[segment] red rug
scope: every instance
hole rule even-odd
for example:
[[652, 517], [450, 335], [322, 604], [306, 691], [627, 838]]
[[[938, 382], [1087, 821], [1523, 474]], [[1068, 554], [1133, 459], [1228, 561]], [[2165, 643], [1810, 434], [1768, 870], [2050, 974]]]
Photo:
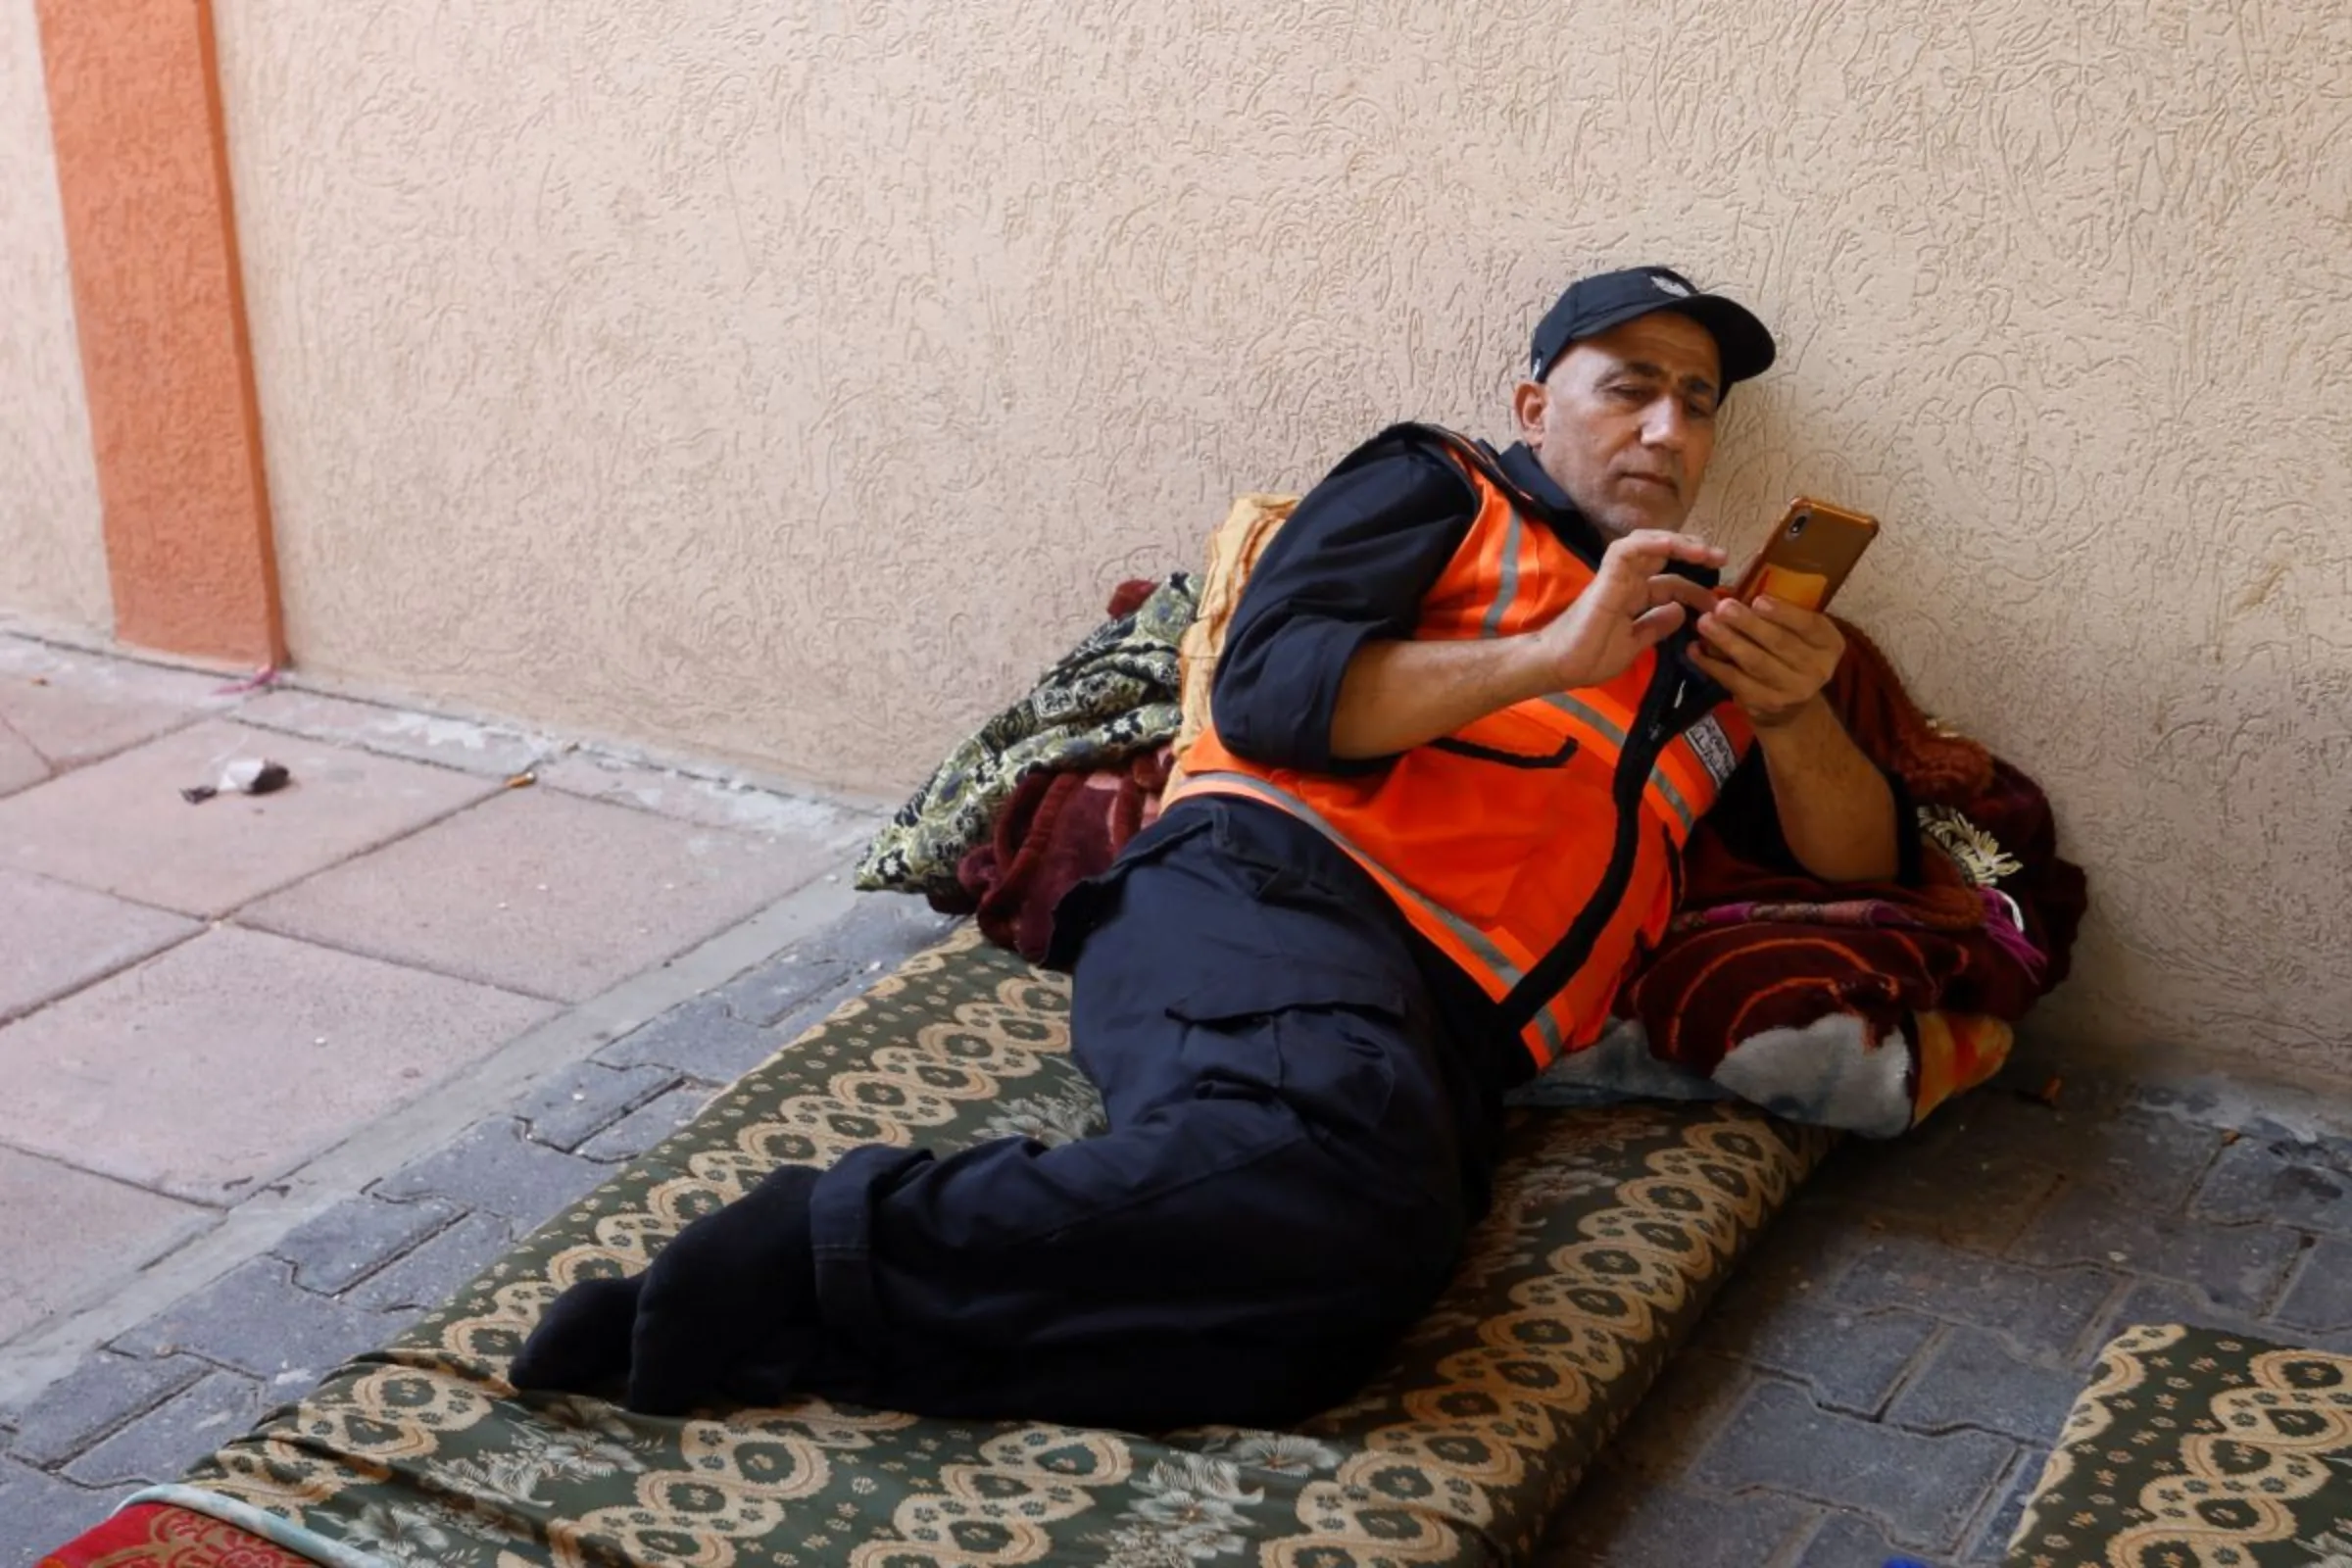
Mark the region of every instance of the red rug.
[[173, 1568], [311, 1568], [309, 1561], [240, 1528], [185, 1509], [161, 1504], [142, 1504], [127, 1508], [40, 1559], [38, 1568], [130, 1568], [134, 1565], [170, 1565]]

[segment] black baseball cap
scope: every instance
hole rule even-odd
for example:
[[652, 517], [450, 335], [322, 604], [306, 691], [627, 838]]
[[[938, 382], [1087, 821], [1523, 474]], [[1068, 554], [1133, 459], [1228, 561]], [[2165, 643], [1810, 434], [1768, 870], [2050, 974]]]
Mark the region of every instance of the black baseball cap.
[[1671, 269], [1648, 266], [1587, 276], [1571, 284], [1538, 324], [1533, 337], [1530, 378], [1541, 383], [1573, 342], [1599, 334], [1624, 322], [1660, 310], [1672, 310], [1697, 320], [1716, 340], [1726, 386], [1761, 373], [1773, 364], [1778, 350], [1768, 330], [1754, 315], [1727, 297], [1703, 292]]

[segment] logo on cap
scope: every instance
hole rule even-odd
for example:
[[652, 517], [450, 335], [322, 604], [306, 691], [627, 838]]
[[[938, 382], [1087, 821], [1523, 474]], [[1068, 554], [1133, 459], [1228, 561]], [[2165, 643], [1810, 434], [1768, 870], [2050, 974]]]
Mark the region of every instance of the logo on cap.
[[1648, 275], [1650, 283], [1661, 292], [1677, 298], [1690, 297], [1692, 293], [1692, 289], [1674, 278], [1662, 273], [1653, 273]]

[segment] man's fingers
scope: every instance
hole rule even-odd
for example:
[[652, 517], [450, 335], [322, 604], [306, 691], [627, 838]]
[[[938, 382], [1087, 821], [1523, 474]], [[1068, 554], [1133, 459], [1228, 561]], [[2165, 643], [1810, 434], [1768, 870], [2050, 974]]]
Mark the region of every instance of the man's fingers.
[[1764, 621], [1786, 631], [1810, 647], [1824, 651], [1842, 648], [1842, 635], [1828, 614], [1784, 604], [1767, 596], [1760, 596], [1749, 608]]
[[1687, 612], [1681, 604], [1670, 603], [1652, 608], [1634, 619], [1631, 629], [1638, 650], [1655, 645], [1674, 633], [1683, 623]]
[[1678, 561], [1699, 565], [1720, 566], [1729, 559], [1724, 551], [1693, 535], [1654, 529], [1636, 529], [1608, 545], [1603, 563], [1612, 562], [1639, 568], [1643, 576], [1653, 574], [1665, 562]]
[[1774, 700], [1769, 690], [1729, 660], [1703, 647], [1694, 647], [1690, 651], [1693, 662], [1736, 701], [1752, 708], [1769, 704]]
[[1679, 603], [1693, 615], [1702, 615], [1716, 609], [1720, 598], [1717, 592], [1686, 577], [1671, 573], [1660, 573], [1650, 577], [1648, 582], [1649, 598], [1652, 605]]
[[1795, 663], [1806, 641], [1797, 632], [1769, 615], [1736, 600], [1728, 600], [1717, 610], [1715, 617], [1718, 624], [1788, 662]]
[[1760, 678], [1781, 662], [1720, 610], [1699, 619], [1697, 629], [1706, 651], [1718, 659]]
[[1701, 618], [1698, 629], [1702, 640], [1699, 651], [1738, 670], [1752, 683], [1759, 694], [1788, 696], [1806, 683], [1803, 667], [1747, 634], [1753, 618], [1745, 626], [1733, 624], [1719, 613]]

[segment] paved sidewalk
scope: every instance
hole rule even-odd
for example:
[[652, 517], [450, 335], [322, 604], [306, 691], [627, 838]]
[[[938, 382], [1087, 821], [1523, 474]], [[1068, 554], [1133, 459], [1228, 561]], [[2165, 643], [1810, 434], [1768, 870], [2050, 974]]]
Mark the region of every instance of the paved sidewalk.
[[[1939, 1565], [1997, 1563], [2049, 1447], [2101, 1345], [2128, 1323], [2185, 1321], [2240, 1330], [2278, 1342], [2352, 1352], [2352, 1090], [2334, 1100], [2211, 1081], [2132, 1084], [2114, 1072], [2092, 1073], [2037, 1051], [1909, 1139], [1886, 1145], [1848, 1144], [1796, 1199], [1712, 1306], [1693, 1347], [1672, 1364], [1564, 1513], [1544, 1559], [1547, 1568], [1871, 1568], [1902, 1554]], [[2054, 1108], [2033, 1097], [2053, 1073], [2065, 1080]]]
[[[669, 770], [531, 736], [294, 690], [224, 691], [224, 678], [65, 650], [0, 633], [0, 1072], [11, 1091], [0, 1099], [0, 1565], [86, 1529], [137, 1485], [161, 1480], [444, 1298], [515, 1240], [695, 1112], [710, 1094], [945, 927], [912, 900], [852, 898], [847, 861], [877, 822], [872, 809]], [[286, 764], [294, 783], [278, 793], [186, 803], [180, 794], [244, 756]]]

